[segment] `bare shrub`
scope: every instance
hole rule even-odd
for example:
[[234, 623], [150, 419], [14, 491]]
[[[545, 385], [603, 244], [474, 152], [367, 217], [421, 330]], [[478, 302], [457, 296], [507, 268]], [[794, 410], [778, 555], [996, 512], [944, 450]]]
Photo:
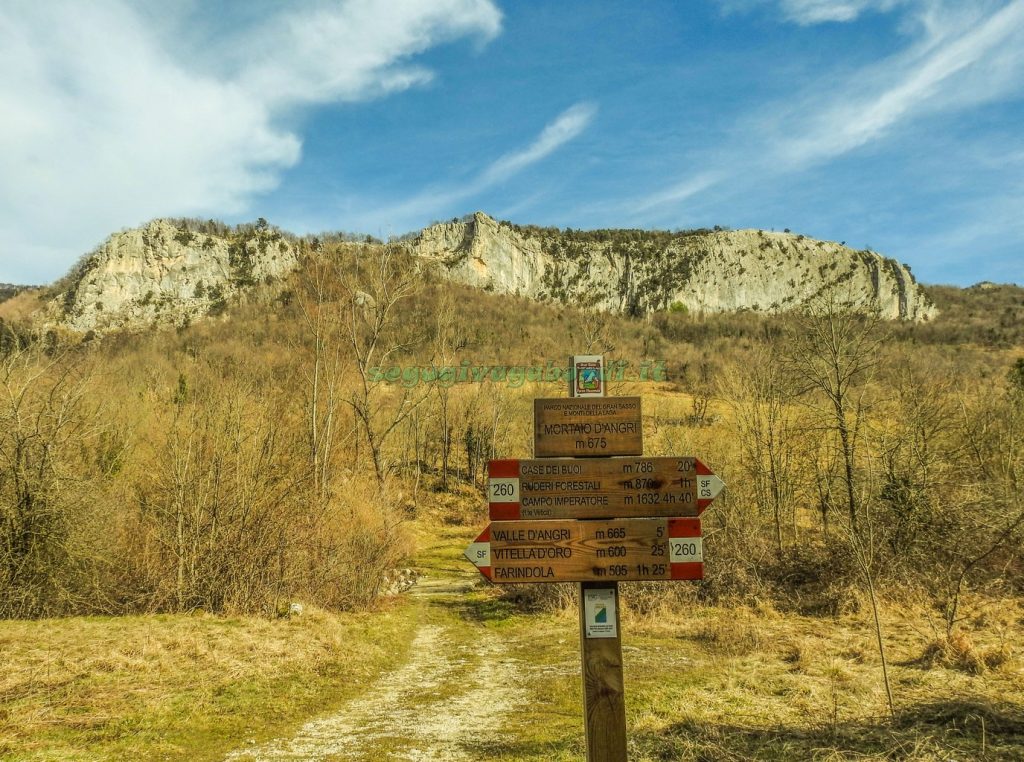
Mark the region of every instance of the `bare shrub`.
[[621, 584], [621, 604], [624, 612], [643, 618], [655, 618], [665, 612], [677, 612], [681, 607], [694, 605], [698, 601], [699, 587], [688, 584], [666, 584], [662, 582], [631, 582]]
[[501, 586], [501, 593], [503, 598], [516, 604], [526, 611], [535, 612], [549, 612], [562, 613], [576, 610], [578, 597], [578, 585], [570, 583], [553, 583], [549, 584], [514, 584]]
[[35, 349], [11, 351], [0, 359], [0, 616], [25, 618], [64, 613], [79, 596], [84, 567], [89, 565], [94, 554], [76, 542], [79, 528], [90, 523], [90, 484], [101, 472], [91, 450], [102, 429], [96, 409], [86, 397], [91, 378], [86, 361], [61, 352], [52, 357]]
[[148, 478], [138, 486], [138, 529], [134, 548], [127, 561], [141, 565], [139, 576], [147, 588], [139, 592], [148, 609], [159, 610], [257, 611], [274, 609], [274, 600], [286, 590], [289, 547], [294, 539], [289, 519], [295, 513], [300, 473], [292, 459], [279, 418], [273, 412], [273, 403], [243, 389], [223, 388], [204, 399], [189, 402], [177, 397]]
[[305, 518], [306, 536], [295, 552], [293, 588], [300, 594], [325, 606], [343, 609], [357, 609], [369, 605], [380, 593], [387, 580], [387, 573], [404, 562], [412, 553], [412, 543], [402, 529], [402, 517], [389, 490], [377, 488], [376, 482], [360, 478], [353, 478], [339, 486], [334, 498], [324, 507], [322, 515]]
[[718, 651], [731, 656], [742, 656], [768, 648], [764, 627], [758, 621], [757, 616], [747, 608], [738, 608], [731, 612], [728, 618], [717, 617], [703, 621], [696, 631], [696, 638]]

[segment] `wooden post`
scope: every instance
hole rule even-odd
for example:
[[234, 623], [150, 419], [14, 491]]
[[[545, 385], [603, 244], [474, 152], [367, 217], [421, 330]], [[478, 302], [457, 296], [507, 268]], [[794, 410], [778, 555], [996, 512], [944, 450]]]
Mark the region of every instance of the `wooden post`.
[[[621, 638], [619, 619], [619, 591], [617, 582], [579, 582], [580, 631], [587, 762], [623, 762], [627, 761], [625, 706]], [[587, 608], [586, 601], [588, 596], [602, 597], [610, 596], [613, 602], [614, 611], [609, 617], [609, 624], [614, 623], [614, 637], [587, 637]]]
[[[586, 753], [586, 762], [627, 762], [624, 682], [619, 614], [619, 587], [617, 582], [582, 582], [578, 589], [580, 628], [581, 664], [584, 710]], [[578, 357], [570, 357], [570, 396], [604, 396], [603, 359], [599, 356]], [[581, 381], [577, 365], [592, 371], [595, 364], [600, 376], [597, 389], [588, 388]], [[594, 624], [595, 607], [603, 607], [605, 627], [587, 627]]]

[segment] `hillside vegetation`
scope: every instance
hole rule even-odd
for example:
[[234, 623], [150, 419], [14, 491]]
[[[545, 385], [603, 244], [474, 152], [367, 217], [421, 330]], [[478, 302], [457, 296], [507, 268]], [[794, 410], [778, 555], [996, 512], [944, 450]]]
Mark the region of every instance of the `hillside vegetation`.
[[15, 285], [13, 284], [0, 283], [0, 302], [3, 302], [14, 297], [29, 287]]
[[922, 340], [943, 343], [979, 343], [989, 346], [1006, 348], [1024, 345], [1024, 287], [1007, 284], [980, 284], [965, 288], [946, 286], [927, 286], [928, 293], [940, 309], [940, 317], [931, 325], [932, 330], [922, 329], [911, 333]]
[[[944, 320], [895, 330], [874, 319], [846, 312], [827, 300], [788, 319], [747, 314], [698, 319], [676, 311], [636, 320], [481, 292], [437, 279], [402, 248], [337, 243], [311, 253], [284, 290], [238, 294], [231, 318], [163, 332], [68, 343], [52, 332], [37, 343], [7, 327], [1, 379], [7, 390], [0, 443], [9, 476], [0, 482], [6, 515], [3, 610], [10, 616], [35, 616], [87, 611], [270, 611], [297, 594], [327, 605], [360, 605], [374, 596], [380, 574], [407, 552], [399, 537], [402, 514], [416, 511], [426, 490], [480, 489], [487, 457], [528, 453], [528, 399], [541, 393], [561, 394], [524, 376], [464, 384], [422, 383], [420, 368], [560, 363], [570, 351], [599, 351], [632, 365], [661, 360], [675, 396], [648, 405], [648, 451], [698, 445], [712, 466], [736, 476], [719, 517], [737, 511], [711, 547], [735, 557], [729, 574], [704, 588], [743, 595], [761, 594], [773, 578], [740, 546], [759, 542], [782, 580], [788, 577], [792, 546], [809, 567], [855, 577], [859, 516], [870, 517], [878, 573], [915, 581], [947, 609], [972, 580], [1013, 585], [1001, 571], [1017, 563], [1019, 435], [1010, 425], [1022, 414], [1012, 355], [987, 352], [982, 346], [1013, 344], [1012, 328], [992, 333], [1005, 314], [977, 310], [989, 328]], [[944, 540], [954, 529], [989, 554], [958, 560]], [[980, 344], [959, 343], [972, 330]], [[685, 400], [690, 410], [665, 416]]]
[[[1019, 709], [1019, 599], [1024, 583], [1024, 346], [1002, 310], [1020, 310], [1021, 289], [934, 292], [950, 312], [929, 323], [893, 325], [846, 307], [828, 293], [793, 315], [696, 315], [671, 310], [643, 318], [595, 312], [452, 284], [401, 247], [335, 242], [304, 250], [301, 265], [279, 288], [238, 291], [216, 319], [163, 330], [98, 337], [54, 331], [39, 334], [10, 316], [0, 329], [0, 615], [6, 618], [198, 613], [276, 619], [296, 600], [329, 611], [370, 611], [390, 589], [391, 573], [417, 557], [417, 528], [464, 527], [455, 545], [484, 523], [486, 461], [532, 453], [532, 399], [566, 392], [529, 369], [564, 364], [569, 353], [598, 353], [630, 364], [610, 393], [642, 395], [646, 454], [698, 454], [728, 485], [704, 518], [706, 581], [700, 585], [634, 585], [626, 594], [638, 618], [711, 607], [754, 613], [747, 630], [708, 622], [706, 640], [746, 657], [765, 650], [759, 617], [807, 617], [787, 663], [812, 675], [840, 711], [868, 690], [874, 712], [898, 714], [914, 694], [911, 668], [950, 670], [981, 695], [988, 675]], [[826, 674], [810, 654], [810, 632], [852, 618], [869, 627], [853, 660], [878, 682], [843, 691], [851, 665]], [[571, 597], [560, 585], [506, 588], [480, 602], [479, 617], [499, 606], [507, 618], [556, 615]], [[688, 727], [674, 726], [669, 705], [652, 700], [662, 720], [640, 719], [651, 758], [684, 748]], [[1003, 724], [992, 742], [1007, 743], [1021, 727], [1012, 711], [986, 704], [980, 715]], [[896, 637], [888, 626], [900, 610], [914, 611], [921, 638]], [[637, 378], [642, 363], [665, 368], [666, 380], [654, 384]], [[28, 701], [39, 686], [22, 681], [12, 694]], [[672, 640], [651, 624], [649, 638]]]

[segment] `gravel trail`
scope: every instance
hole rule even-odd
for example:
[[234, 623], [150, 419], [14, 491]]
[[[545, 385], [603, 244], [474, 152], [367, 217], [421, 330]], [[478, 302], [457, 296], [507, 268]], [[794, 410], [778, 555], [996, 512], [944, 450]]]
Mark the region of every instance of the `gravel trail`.
[[475, 759], [474, 748], [481, 742], [497, 738], [502, 723], [527, 701], [521, 682], [521, 665], [509, 657], [496, 635], [477, 628], [473, 639], [459, 638], [446, 625], [421, 625], [411, 647], [409, 660], [377, 680], [364, 694], [335, 713], [308, 722], [293, 736], [229, 753], [225, 762], [276, 762], [286, 760], [402, 760], [455, 762]]

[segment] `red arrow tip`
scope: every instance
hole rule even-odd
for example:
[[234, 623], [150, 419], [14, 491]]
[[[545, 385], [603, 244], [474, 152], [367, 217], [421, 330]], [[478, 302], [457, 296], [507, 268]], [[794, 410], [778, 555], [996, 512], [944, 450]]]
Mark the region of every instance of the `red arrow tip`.
[[706, 476], [715, 475], [700, 459], [695, 459], [696, 467], [696, 475]]

